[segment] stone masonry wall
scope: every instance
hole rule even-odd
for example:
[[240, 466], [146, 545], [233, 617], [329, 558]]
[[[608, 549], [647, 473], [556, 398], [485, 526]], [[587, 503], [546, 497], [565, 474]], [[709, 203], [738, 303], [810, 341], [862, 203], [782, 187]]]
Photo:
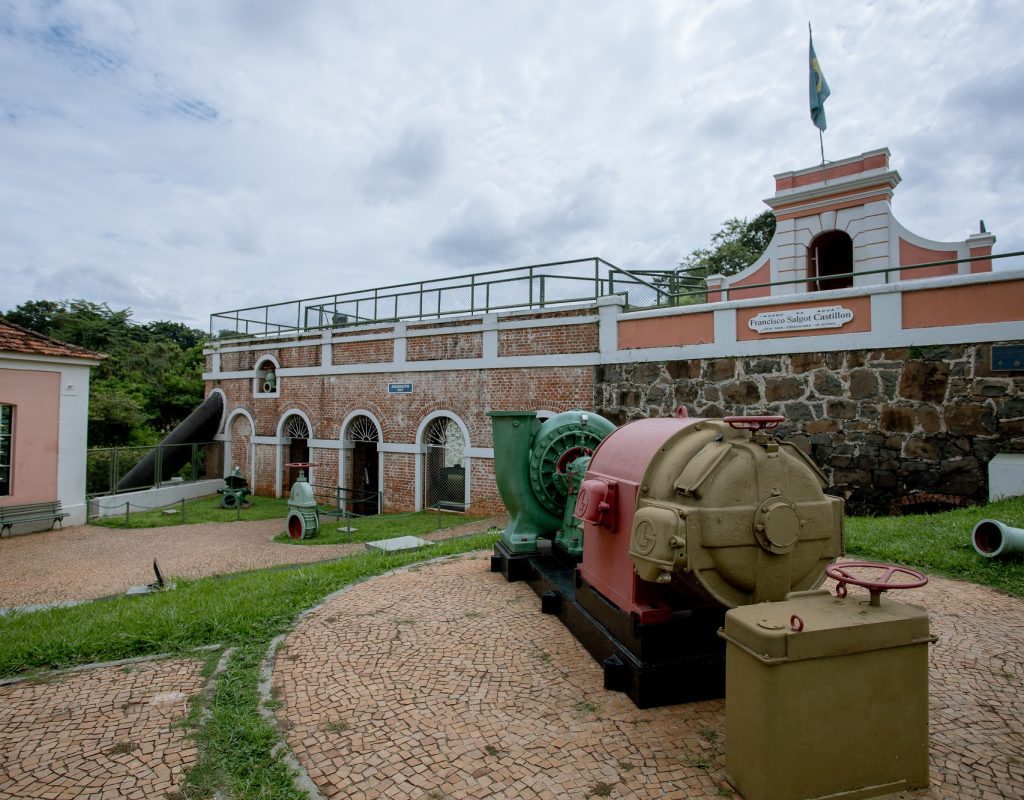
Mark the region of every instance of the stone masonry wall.
[[695, 360], [636, 363], [599, 367], [595, 385], [595, 409], [619, 425], [637, 418], [672, 415], [675, 406], [684, 405], [692, 416], [783, 414], [787, 419], [779, 431], [813, 457], [831, 482], [830, 492], [845, 496], [850, 513], [886, 513], [917, 504], [951, 505], [987, 500], [987, 462], [999, 452], [1024, 452], [1024, 372], [991, 372], [991, 345], [984, 344]]

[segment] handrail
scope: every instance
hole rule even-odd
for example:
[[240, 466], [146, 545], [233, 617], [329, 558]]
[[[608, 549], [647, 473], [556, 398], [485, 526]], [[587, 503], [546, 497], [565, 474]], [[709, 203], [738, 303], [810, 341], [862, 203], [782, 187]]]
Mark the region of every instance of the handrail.
[[[672, 293], [647, 276], [674, 274], [670, 271], [633, 273], [597, 257], [484, 271], [472, 274], [405, 283], [216, 312], [210, 316], [210, 335], [215, 335], [215, 325], [230, 325], [228, 332], [245, 336], [263, 336], [396, 321], [432, 319], [515, 309], [547, 308], [582, 302], [594, 302], [600, 297], [615, 294], [624, 295], [629, 304], [631, 290], [635, 307], [648, 307], [666, 302]], [[583, 292], [569, 287], [580, 284], [587, 286]]]
[[[210, 318], [211, 336], [216, 322], [233, 326], [231, 333], [246, 337], [259, 336], [292, 335], [366, 324], [384, 324], [415, 320], [432, 320], [520, 309], [547, 309], [572, 304], [591, 303], [604, 296], [622, 295], [628, 310], [706, 303], [709, 291], [704, 280], [683, 270], [648, 270], [626, 271], [598, 257], [502, 269], [327, 295], [214, 313]], [[714, 302], [728, 300], [730, 292], [821, 282], [883, 274], [889, 284], [891, 275], [937, 267], [1023, 256], [1024, 251], [1009, 252], [825, 275], [710, 288], [710, 293], [719, 295]], [[273, 321], [271, 316], [295, 312], [293, 321]], [[544, 272], [586, 266], [586, 273]], [[581, 284], [589, 288], [581, 292], [567, 287]], [[664, 285], [656, 280], [663, 275]]]
[[[1013, 251], [1015, 252], [966, 257], [911, 265], [898, 265], [872, 270], [860, 270], [814, 277], [808, 276], [800, 278], [748, 284], [705, 288], [695, 291], [673, 293], [672, 298], [682, 298], [721, 292], [723, 301], [727, 300], [729, 290], [741, 291], [750, 289], [797, 284], [806, 284], [867, 275], [886, 274], [887, 278], [889, 273], [908, 271], [980, 261], [986, 261], [1011, 257], [1024, 256], [1024, 251]], [[811, 292], [828, 291], [830, 289], [815, 289]]]

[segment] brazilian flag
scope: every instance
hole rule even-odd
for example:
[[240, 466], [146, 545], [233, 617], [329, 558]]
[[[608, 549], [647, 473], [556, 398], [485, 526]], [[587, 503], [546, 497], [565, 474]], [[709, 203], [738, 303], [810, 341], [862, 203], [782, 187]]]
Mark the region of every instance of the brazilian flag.
[[809, 35], [809, 89], [810, 115], [814, 124], [820, 131], [824, 131], [827, 126], [824, 105], [825, 100], [830, 96], [830, 89], [819, 64], [813, 46], [813, 40]]

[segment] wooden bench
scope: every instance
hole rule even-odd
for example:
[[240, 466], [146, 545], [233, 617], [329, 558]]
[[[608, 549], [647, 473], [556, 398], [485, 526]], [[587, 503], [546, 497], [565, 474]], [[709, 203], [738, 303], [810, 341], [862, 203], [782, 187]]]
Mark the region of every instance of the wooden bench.
[[70, 515], [63, 511], [59, 500], [17, 505], [0, 506], [0, 536], [6, 531], [10, 535], [12, 526], [16, 524], [50, 520], [50, 529], [52, 529], [55, 523], [62, 523], [62, 519]]

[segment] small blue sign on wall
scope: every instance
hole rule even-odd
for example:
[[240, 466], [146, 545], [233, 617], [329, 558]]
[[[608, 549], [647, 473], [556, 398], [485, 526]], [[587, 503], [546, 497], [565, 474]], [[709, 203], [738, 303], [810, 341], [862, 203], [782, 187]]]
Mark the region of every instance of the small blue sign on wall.
[[992, 371], [1024, 371], [1024, 346], [1016, 345], [994, 345], [992, 348]]
[[411, 394], [413, 391], [413, 383], [388, 383], [388, 394]]

